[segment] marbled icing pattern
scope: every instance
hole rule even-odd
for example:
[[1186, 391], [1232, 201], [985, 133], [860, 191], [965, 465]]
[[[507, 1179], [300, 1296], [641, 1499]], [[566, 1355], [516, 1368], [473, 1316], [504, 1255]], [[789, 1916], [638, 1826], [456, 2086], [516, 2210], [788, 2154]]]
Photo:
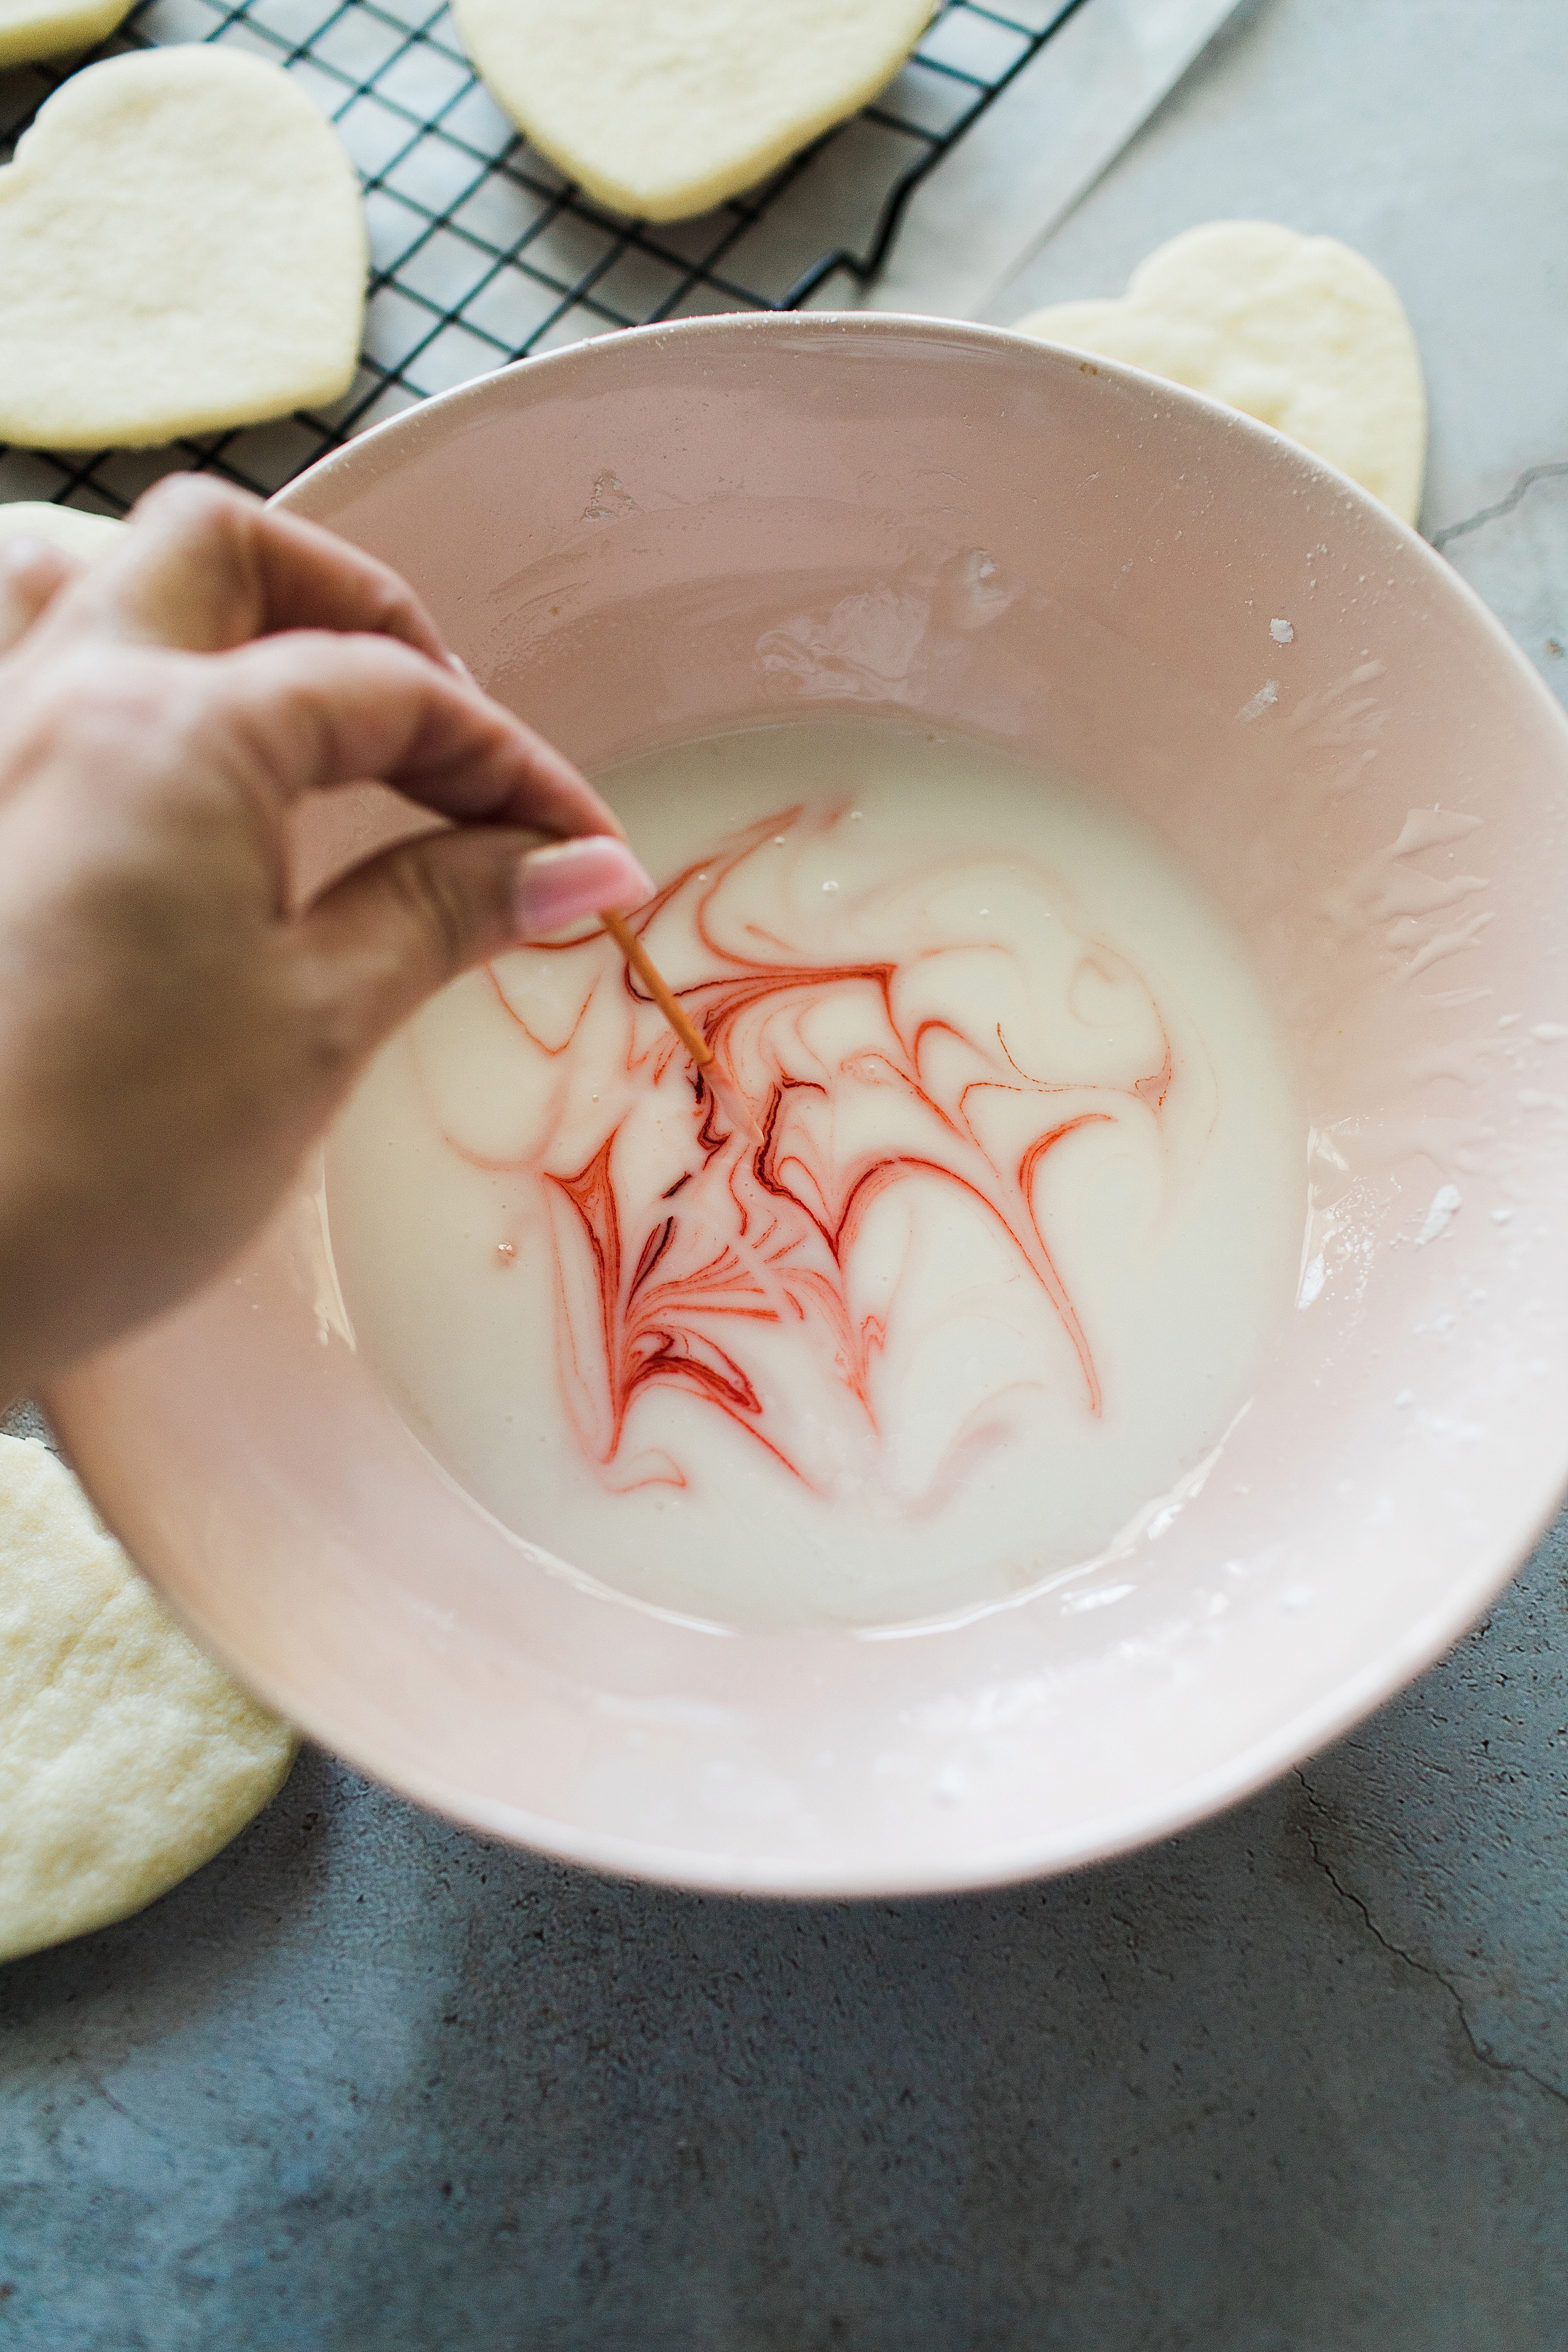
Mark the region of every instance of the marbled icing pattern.
[[[353, 1319], [447, 1462], [501, 1516], [588, 1573], [663, 1604], [726, 1620], [903, 1619], [1005, 1596], [1089, 1557], [1224, 1433], [1291, 1286], [1301, 1224], [1303, 1137], [1279, 1037], [1238, 945], [1150, 832], [977, 746], [911, 727], [809, 721], [657, 753], [605, 780], [663, 887], [636, 927], [763, 1129], [760, 1146], [737, 1132], [611, 944], [600, 934], [528, 950], [459, 985], [383, 1064], [333, 1147], [333, 1231]], [[424, 1312], [408, 1215], [447, 1268]], [[735, 1566], [734, 1528], [760, 1510], [768, 1524], [755, 1568]], [[503, 1393], [513, 1415], [485, 1455], [470, 1441]]]

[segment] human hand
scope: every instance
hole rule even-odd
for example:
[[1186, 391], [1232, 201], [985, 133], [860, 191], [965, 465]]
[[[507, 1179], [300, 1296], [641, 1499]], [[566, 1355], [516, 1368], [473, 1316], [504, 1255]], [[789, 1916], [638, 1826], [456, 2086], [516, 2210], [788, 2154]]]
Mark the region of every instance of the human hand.
[[[458, 673], [418, 601], [395, 574], [331, 536], [201, 477], [174, 476], [146, 494], [122, 542], [88, 570], [36, 541], [0, 545], [0, 1402], [176, 1300], [217, 1270], [261, 1224], [374, 1048], [432, 992], [468, 966], [602, 908], [635, 907], [653, 891], [608, 810], [568, 761]], [[369, 860], [301, 910], [288, 903], [289, 813], [305, 793], [374, 777], [454, 824]]]

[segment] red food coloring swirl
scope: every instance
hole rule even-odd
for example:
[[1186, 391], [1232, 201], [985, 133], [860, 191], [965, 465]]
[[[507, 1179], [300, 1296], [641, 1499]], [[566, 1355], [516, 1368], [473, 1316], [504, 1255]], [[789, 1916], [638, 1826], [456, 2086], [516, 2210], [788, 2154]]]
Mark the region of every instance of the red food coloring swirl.
[[[920, 961], [951, 950], [917, 949], [909, 956], [810, 960], [778, 931], [748, 920], [733, 935], [715, 915], [721, 895], [746, 865], [802, 823], [800, 809], [769, 816], [682, 870], [639, 915], [636, 925], [763, 1131], [760, 1148], [738, 1136], [608, 942], [545, 951], [584, 958], [584, 999], [560, 1043], [545, 1045], [496, 981], [498, 998], [541, 1050], [557, 1060], [586, 1034], [590, 1000], [609, 986], [627, 1007], [624, 1073], [607, 1073], [602, 1131], [583, 1157], [584, 1102], [580, 1087], [521, 1158], [502, 1163], [533, 1175], [557, 1202], [558, 1356], [564, 1402], [585, 1454], [608, 1474], [628, 1447], [627, 1423], [647, 1391], [675, 1387], [724, 1416], [803, 1485], [822, 1493], [830, 1486], [769, 1367], [770, 1349], [807, 1344], [817, 1383], [879, 1441], [875, 1366], [886, 1345], [890, 1304], [873, 1313], [854, 1306], [850, 1265], [873, 1208], [892, 1188], [914, 1181], [947, 1188], [983, 1212], [1055, 1313], [1077, 1360], [1087, 1412], [1100, 1417], [1105, 1402], [1092, 1345], [1037, 1213], [1042, 1169], [1068, 1139], [1091, 1127], [1164, 1119], [1177, 1058], [1152, 994], [1142, 994], [1159, 1039], [1148, 1067], [1098, 1079], [1076, 1070], [1054, 1078], [1020, 1068], [999, 1021], [977, 1024], [954, 1003], [908, 1020], [900, 1003]], [[688, 1146], [677, 1169], [658, 1166], [635, 1109], [654, 1094], [664, 1107], [681, 1101]], [[628, 1463], [612, 1485], [689, 1484], [689, 1470], [662, 1454], [647, 1478]], [[1083, 953], [1100, 979], [1121, 983], [1129, 969], [1112, 950], [1089, 941]], [[824, 1058], [825, 1007], [852, 1047]], [[979, 953], [995, 942], [975, 938], [957, 944]], [[931, 1491], [952, 1483], [936, 1465]], [[668, 1157], [670, 1119], [658, 1129]]]

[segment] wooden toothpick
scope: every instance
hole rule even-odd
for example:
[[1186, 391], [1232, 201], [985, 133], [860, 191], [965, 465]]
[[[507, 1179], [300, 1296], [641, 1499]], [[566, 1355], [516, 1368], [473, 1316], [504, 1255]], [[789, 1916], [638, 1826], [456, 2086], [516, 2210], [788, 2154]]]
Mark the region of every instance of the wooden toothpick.
[[760, 1147], [765, 1139], [743, 1096], [717, 1071], [714, 1048], [698, 1031], [625, 917], [616, 911], [604, 911], [601, 921], [690, 1056], [721, 1109], [752, 1144]]

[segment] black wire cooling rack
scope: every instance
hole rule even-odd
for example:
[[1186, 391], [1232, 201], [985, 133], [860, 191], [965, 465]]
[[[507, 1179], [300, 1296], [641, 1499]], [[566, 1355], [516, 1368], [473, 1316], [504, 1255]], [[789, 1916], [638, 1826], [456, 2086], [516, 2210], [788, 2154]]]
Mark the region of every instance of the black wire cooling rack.
[[[206, 467], [266, 494], [358, 429], [509, 361], [628, 326], [720, 311], [795, 309], [832, 292], [836, 279], [868, 283], [885, 258], [912, 191], [1086, 0], [942, 0], [910, 60], [878, 100], [786, 164], [759, 188], [698, 218], [668, 225], [631, 224], [595, 205], [521, 138], [474, 74], [446, 10], [410, 0], [144, 0], [96, 55], [163, 42], [233, 41], [295, 73], [335, 125], [363, 179], [372, 257], [364, 347], [354, 385], [334, 408], [146, 451], [66, 455], [0, 447], [0, 498], [49, 498], [100, 511], [121, 512], [154, 477], [177, 467]], [[51, 64], [0, 73], [0, 161], [5, 158], [66, 69]]]

